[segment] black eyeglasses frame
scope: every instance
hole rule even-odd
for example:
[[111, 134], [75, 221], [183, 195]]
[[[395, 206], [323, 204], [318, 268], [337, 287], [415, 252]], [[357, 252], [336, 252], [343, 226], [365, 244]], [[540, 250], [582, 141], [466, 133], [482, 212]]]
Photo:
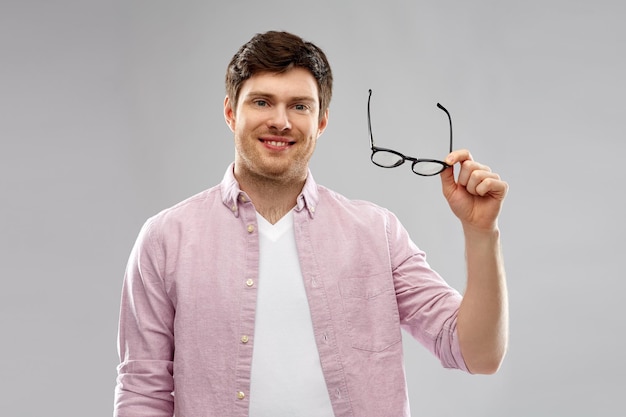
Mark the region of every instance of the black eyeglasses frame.
[[[370, 104], [372, 93], [372, 89], [369, 89], [368, 103], [367, 108], [368, 124], [368, 128], [372, 153], [370, 159], [377, 166], [385, 168], [394, 168], [404, 164], [405, 161], [412, 161], [411, 170], [416, 174], [422, 176], [432, 176], [437, 175], [451, 166], [445, 162], [437, 159], [419, 158], [410, 157], [392, 149], [375, 146], [373, 136], [371, 124]], [[379, 152], [385, 152], [394, 154], [401, 158], [394, 165], [388, 166], [377, 163], [374, 159], [374, 155]], [[425, 163], [442, 165], [438, 171], [430, 173], [427, 173], [416, 171], [416, 165]], [[449, 152], [452, 152], [453, 148], [453, 136], [451, 116], [447, 109], [439, 103], [437, 103], [437, 107], [445, 112], [448, 118], [450, 135]]]

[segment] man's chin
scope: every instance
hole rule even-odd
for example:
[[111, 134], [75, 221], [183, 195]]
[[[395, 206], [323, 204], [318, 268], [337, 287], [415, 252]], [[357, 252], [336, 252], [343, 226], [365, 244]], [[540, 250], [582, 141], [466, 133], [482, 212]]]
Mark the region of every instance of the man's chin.
[[302, 180], [302, 178], [306, 178], [307, 169], [301, 167], [297, 168], [290, 164], [269, 164], [262, 168], [259, 173], [262, 176], [268, 179], [277, 182], [290, 182]]

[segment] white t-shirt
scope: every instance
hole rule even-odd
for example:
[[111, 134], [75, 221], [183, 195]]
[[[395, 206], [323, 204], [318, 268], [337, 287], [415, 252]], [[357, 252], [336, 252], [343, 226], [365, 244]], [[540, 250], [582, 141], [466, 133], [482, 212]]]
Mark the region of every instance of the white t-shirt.
[[334, 417], [320, 363], [309, 308], [299, 263], [293, 227], [293, 210], [286, 215], [273, 225], [257, 213], [260, 247], [260, 261], [251, 380], [249, 417]]

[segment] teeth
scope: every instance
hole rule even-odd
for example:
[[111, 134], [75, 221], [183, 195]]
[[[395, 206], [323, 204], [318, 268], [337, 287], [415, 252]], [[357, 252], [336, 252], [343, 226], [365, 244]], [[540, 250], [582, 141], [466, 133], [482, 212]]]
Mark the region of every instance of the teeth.
[[288, 142], [276, 141], [267, 141], [267, 143], [273, 146], [283, 147], [288, 145]]

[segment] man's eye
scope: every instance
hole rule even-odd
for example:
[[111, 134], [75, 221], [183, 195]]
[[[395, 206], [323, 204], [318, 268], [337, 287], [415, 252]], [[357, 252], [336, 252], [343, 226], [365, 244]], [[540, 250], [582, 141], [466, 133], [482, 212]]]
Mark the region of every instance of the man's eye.
[[265, 107], [267, 106], [267, 102], [264, 100], [257, 100], [254, 102], [257, 107]]
[[294, 106], [296, 110], [303, 111], [307, 110], [308, 107], [306, 105], [302, 104], [298, 104]]

